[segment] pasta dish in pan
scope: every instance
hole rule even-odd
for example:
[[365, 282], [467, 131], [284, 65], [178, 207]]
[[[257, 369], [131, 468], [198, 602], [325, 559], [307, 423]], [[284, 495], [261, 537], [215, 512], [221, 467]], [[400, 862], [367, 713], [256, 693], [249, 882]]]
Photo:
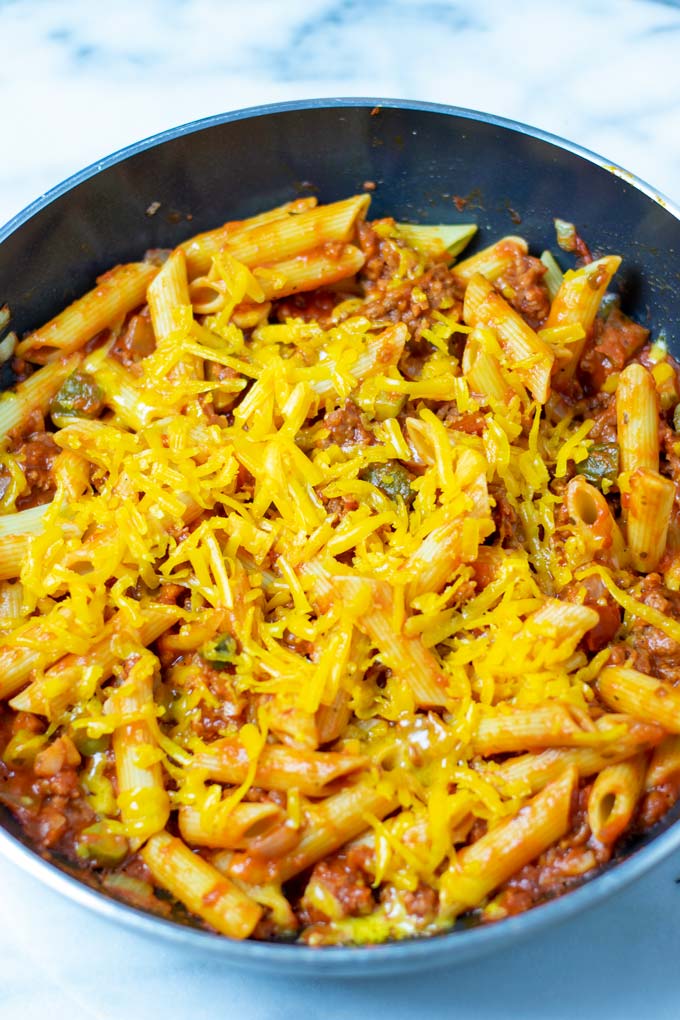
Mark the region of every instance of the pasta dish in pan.
[[680, 467], [680, 374], [664, 343], [625, 315], [608, 289], [621, 260], [610, 253], [594, 259], [575, 232], [560, 222], [560, 241], [579, 256], [564, 273], [550, 251], [534, 258], [522, 237], [508, 236], [456, 262], [475, 226], [420, 226], [367, 218], [368, 195], [324, 205], [306, 197], [106, 272], [91, 291], [24, 338], [6, 335], [0, 353], [13, 361], [16, 383], [0, 400], [0, 793], [32, 844], [104, 891], [135, 906], [238, 938], [297, 939], [312, 945], [369, 943], [446, 931], [461, 917], [494, 921], [559, 895], [606, 864], [622, 840], [660, 820], [680, 792], [680, 532], [676, 501]]

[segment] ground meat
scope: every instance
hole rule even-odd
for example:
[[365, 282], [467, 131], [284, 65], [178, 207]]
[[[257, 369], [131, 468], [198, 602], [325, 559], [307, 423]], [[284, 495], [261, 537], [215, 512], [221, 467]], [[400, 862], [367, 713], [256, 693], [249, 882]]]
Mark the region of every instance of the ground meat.
[[394, 277], [400, 261], [399, 249], [393, 241], [380, 238], [371, 225], [363, 223], [359, 227], [359, 243], [366, 255], [366, 262], [360, 276], [366, 285], [366, 299], [361, 312], [373, 321], [405, 322], [413, 339], [418, 340], [424, 330], [431, 324], [433, 311], [441, 309], [460, 318], [462, 311], [463, 288], [450, 271], [446, 262], [436, 263], [415, 279], [407, 279], [395, 286]]
[[584, 412], [584, 416], [592, 419], [594, 423], [587, 437], [600, 444], [617, 444], [617, 426], [615, 401], [611, 395], [605, 394], [598, 394], [594, 402]]
[[372, 445], [375, 440], [365, 423], [365, 419], [357, 406], [351, 400], [347, 400], [342, 408], [337, 409], [327, 414], [324, 420], [324, 427], [329, 430], [329, 436], [324, 442], [325, 446], [336, 444], [342, 448], [350, 448], [354, 446]]
[[540, 260], [524, 253], [517, 244], [506, 242], [504, 248], [512, 254], [512, 263], [504, 272], [502, 277], [495, 283], [499, 290], [532, 328], [537, 329], [544, 325], [550, 311], [550, 298], [544, 279], [547, 269]]
[[408, 914], [412, 915], [421, 920], [429, 919], [434, 917], [437, 911], [438, 905], [438, 895], [436, 891], [429, 886], [420, 883], [415, 891], [405, 893], [403, 902]]
[[593, 575], [571, 583], [558, 594], [561, 599], [572, 602], [580, 602], [584, 592], [583, 604], [596, 609], [600, 618], [598, 623], [586, 634], [581, 643], [586, 650], [591, 653], [597, 652], [609, 644], [615, 636], [621, 624], [622, 614], [619, 606], [608, 592], [599, 577]]
[[504, 486], [492, 482], [489, 486], [489, 493], [495, 502], [492, 512], [495, 527], [502, 546], [511, 548], [518, 547], [523, 541], [522, 525], [514, 509], [506, 497]]
[[[339, 518], [343, 517], [347, 513], [357, 509], [359, 505], [358, 501], [354, 498], [350, 496], [344, 496], [340, 497], [334, 497], [324, 500], [327, 513], [331, 515], [335, 515]], [[323, 500], [323, 496], [319, 497]]]
[[274, 304], [274, 316], [283, 322], [289, 319], [299, 319], [326, 324], [330, 318], [334, 308], [342, 298], [341, 294], [328, 290], [321, 289], [314, 291], [292, 295], [282, 299]]
[[[62, 854], [70, 860], [77, 862], [76, 845], [80, 832], [95, 820], [95, 816], [87, 801], [78, 780], [77, 766], [81, 759], [68, 737], [59, 737], [39, 753], [32, 766], [8, 766], [0, 759], [0, 804], [4, 804], [15, 815], [28, 839], [42, 849], [50, 849]], [[13, 728], [10, 719], [6, 718], [0, 728], [0, 744], [4, 749]]]
[[644, 794], [638, 810], [637, 821], [637, 828], [644, 830], [649, 828], [661, 820], [676, 802], [680, 793], [680, 776], [660, 785]]
[[241, 719], [246, 703], [244, 698], [235, 691], [232, 673], [227, 670], [216, 670], [209, 666], [200, 656], [196, 655], [193, 661], [201, 667], [200, 678], [219, 702], [218, 707], [212, 707], [200, 701], [197, 714], [192, 718], [191, 727], [201, 739], [209, 741], [224, 735], [225, 731], [235, 722]]
[[[640, 620], [635, 620], [631, 630], [631, 643], [635, 653], [636, 668], [674, 684], [680, 682], [680, 645], [660, 630]], [[653, 573], [644, 578], [637, 596], [644, 604], [653, 608], [674, 619], [680, 619], [680, 592], [671, 591], [665, 587], [659, 574]]]
[[118, 361], [127, 368], [131, 367], [155, 350], [155, 337], [152, 326], [148, 307], [146, 307], [138, 314], [132, 315], [111, 349], [110, 356]]
[[43, 431], [30, 433], [14, 450], [28, 486], [16, 501], [17, 510], [50, 502], [55, 491], [52, 469], [56, 458], [60, 451], [51, 434]]
[[472, 435], [483, 436], [486, 426], [486, 418], [482, 412], [460, 414], [455, 402], [447, 402], [440, 405], [436, 413], [448, 428]]
[[[661, 470], [671, 478], [677, 485], [680, 484], [680, 435], [667, 425], [663, 425], [660, 430], [659, 437], [661, 450], [665, 458], [665, 462], [662, 466]], [[676, 508], [678, 505], [678, 496], [676, 493]]]
[[582, 380], [587, 390], [600, 390], [609, 375], [622, 369], [626, 363], [645, 343], [649, 335], [649, 330], [632, 321], [617, 308], [613, 308], [606, 319], [596, 318], [592, 334], [587, 343], [581, 359], [579, 371]]
[[[310, 882], [319, 883], [326, 887], [340, 906], [344, 916], [358, 916], [370, 913], [375, 908], [375, 902], [370, 885], [370, 881], [362, 867], [364, 852], [360, 848], [342, 852], [319, 862], [314, 868], [310, 877]], [[326, 920], [325, 915], [312, 905], [307, 905], [303, 903], [299, 916], [303, 925], [311, 924]]]

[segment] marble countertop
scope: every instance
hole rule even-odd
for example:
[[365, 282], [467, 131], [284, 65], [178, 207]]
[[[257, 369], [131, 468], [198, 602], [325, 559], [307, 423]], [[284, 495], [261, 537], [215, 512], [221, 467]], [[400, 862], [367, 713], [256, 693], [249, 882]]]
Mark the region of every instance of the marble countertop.
[[[520, 0], [513, 4], [500, 0], [286, 0], [146, 0], [119, 0], [112, 8], [85, 0], [0, 0], [0, 86], [5, 132], [0, 171], [0, 223], [74, 171], [124, 145], [181, 122], [244, 106], [313, 96], [364, 95], [439, 101], [494, 112], [571, 138], [635, 172], [674, 199], [680, 201], [680, 6], [651, 0]], [[416, 1016], [572, 1020], [597, 1016], [622, 1020], [651, 1016], [658, 1020], [680, 1016], [680, 918], [680, 854], [612, 901], [491, 959], [433, 975], [366, 982], [304, 982], [255, 976], [140, 937], [87, 914], [0, 859], [0, 1017], [113, 1020], [123, 1016], [185, 1020], [243, 1015], [252, 1020], [287, 1020], [303, 1013], [323, 1019], [374, 1017], [378, 1010], [400, 1020]]]

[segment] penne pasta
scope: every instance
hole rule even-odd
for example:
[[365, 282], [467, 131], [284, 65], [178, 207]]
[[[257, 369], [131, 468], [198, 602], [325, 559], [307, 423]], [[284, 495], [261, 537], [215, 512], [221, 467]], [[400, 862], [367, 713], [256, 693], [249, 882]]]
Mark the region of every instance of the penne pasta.
[[527, 324], [522, 318], [491, 286], [481, 275], [471, 279], [465, 294], [464, 314], [465, 322], [472, 326], [485, 326], [493, 328], [509, 363], [537, 401], [545, 404], [550, 394], [550, 377], [555, 358], [551, 349]]
[[620, 456], [620, 467], [622, 472], [632, 472], [639, 468], [644, 468], [658, 473], [659, 463], [658, 411], [657, 393], [653, 377], [641, 364], [631, 364], [622, 371], [618, 379], [616, 395], [617, 433]]
[[579, 324], [585, 333], [583, 339], [570, 346], [570, 360], [561, 367], [557, 377], [558, 382], [562, 383], [572, 377], [580, 359], [587, 337], [590, 333], [603, 297], [622, 260], [619, 256], [605, 256], [564, 275], [560, 287], [552, 301], [550, 313], [545, 327], [551, 329], [561, 326]]
[[244, 220], [228, 222], [221, 227], [195, 236], [181, 243], [180, 247], [185, 253], [187, 264], [190, 268], [192, 278], [208, 270], [212, 260], [225, 246], [232, 236], [276, 220], [295, 216], [315, 208], [317, 204], [317, 198], [310, 196], [286, 203], [267, 212]]
[[610, 765], [624, 760], [639, 752], [647, 750], [659, 743], [663, 736], [663, 731], [658, 724], [640, 722], [630, 716], [620, 715], [603, 716], [595, 725], [598, 733], [606, 738], [600, 746], [545, 750], [539, 754], [528, 754], [509, 759], [497, 768], [489, 771], [489, 780], [495, 784], [526, 794], [535, 793], [557, 778], [572, 765], [576, 768], [580, 777], [587, 777], [595, 774]]
[[456, 860], [440, 881], [444, 915], [450, 918], [481, 904], [490, 893], [523, 867], [534, 860], [567, 832], [570, 822], [572, 797], [579, 775], [573, 766], [565, 769], [560, 777], [547, 785], [545, 789], [525, 805], [516, 816], [492, 829], [458, 854]]
[[615, 712], [625, 712], [645, 722], [660, 725], [670, 733], [680, 733], [680, 691], [668, 683], [631, 668], [614, 666], [609, 666], [602, 670], [597, 681], [597, 690], [603, 701]]
[[117, 802], [131, 848], [136, 849], [152, 835], [164, 829], [170, 815], [170, 800], [164, 784], [161, 762], [154, 760], [158, 747], [148, 720], [154, 717], [153, 684], [153, 663], [149, 669], [149, 661], [143, 658], [133, 664], [123, 686], [115, 692], [116, 709], [125, 717], [130, 715], [131, 721], [123, 723], [114, 730], [112, 740], [117, 780]]
[[158, 272], [157, 267], [149, 263], [133, 263], [118, 266], [98, 278], [96, 287], [56, 316], [44, 326], [30, 334], [19, 343], [15, 351], [18, 356], [39, 363], [57, 360], [82, 348], [101, 331], [118, 323], [130, 312], [145, 302], [147, 288]]
[[30, 684], [12, 699], [11, 704], [18, 711], [26, 711], [45, 716], [49, 719], [56, 717], [70, 702], [85, 671], [92, 668], [97, 670], [102, 681], [111, 676], [115, 665], [122, 657], [120, 647], [125, 644], [147, 646], [179, 619], [180, 613], [174, 606], [150, 606], [142, 611], [143, 621], [139, 627], [131, 627], [121, 612], [103, 627], [101, 635], [85, 655], [67, 655]]
[[285, 882], [304, 871], [312, 865], [352, 840], [369, 828], [371, 817], [381, 819], [396, 807], [397, 798], [378, 791], [371, 782], [360, 782], [326, 798], [309, 810], [305, 829], [297, 846], [288, 854], [269, 864], [256, 856], [234, 857], [229, 863], [229, 873], [236, 878], [242, 878], [249, 882], [264, 879], [271, 881]]
[[517, 253], [524, 254], [528, 253], [528, 245], [523, 238], [510, 235], [500, 240], [456, 264], [453, 270], [454, 275], [462, 282], [469, 285], [477, 273], [489, 281], [497, 279], [512, 265]]
[[261, 908], [225, 876], [205, 860], [195, 854], [181, 841], [166, 832], [153, 835], [140, 852], [156, 883], [170, 892], [192, 912], [223, 934], [236, 939], [243, 939], [251, 934], [262, 913]]
[[594, 726], [584, 727], [583, 721], [570, 711], [568, 706], [557, 703], [552, 703], [532, 709], [509, 709], [503, 712], [495, 712], [483, 715], [479, 720], [472, 743], [475, 753], [487, 757], [493, 755], [540, 748], [597, 745], [602, 743], [602, 736]]
[[[230, 233], [221, 249], [248, 267], [266, 266], [295, 257], [329, 242], [349, 242], [354, 235], [357, 220], [364, 218], [370, 201], [369, 195], [358, 195], [352, 198], [332, 204], [310, 208], [293, 215], [288, 215], [244, 228], [237, 229]], [[209, 268], [213, 251], [208, 255], [208, 247], [205, 241], [199, 246], [191, 243], [183, 245], [186, 256], [188, 273], [190, 278], [204, 274]]]
[[502, 405], [511, 398], [513, 391], [504, 378], [499, 361], [490, 351], [489, 330], [485, 327], [476, 326], [468, 335], [462, 361], [462, 369], [472, 392], [479, 395], [486, 406], [493, 401]]
[[674, 482], [655, 471], [641, 467], [633, 470], [629, 480], [629, 497], [626, 527], [632, 566], [638, 571], [646, 572], [655, 570], [665, 551], [668, 532], [676, 491]]
[[[265, 745], [257, 760], [254, 777], [254, 784], [268, 790], [288, 790], [294, 788], [304, 795], [314, 797], [326, 796], [338, 782], [367, 766], [367, 759], [362, 756], [330, 752], [305, 751], [295, 748]], [[195, 754], [192, 765], [204, 771], [210, 778], [237, 785], [243, 782], [248, 774], [249, 760], [247, 750], [237, 739], [228, 737], [214, 742]]]
[[51, 399], [57, 392], [66, 378], [76, 369], [81, 360], [81, 356], [77, 354], [69, 357], [63, 357], [35, 372], [17, 386], [13, 392], [5, 392], [0, 397], [0, 433], [4, 442], [13, 431], [21, 430], [33, 412], [38, 411], [46, 413]]
[[236, 805], [227, 813], [220, 811], [221, 804], [212, 812], [208, 813], [190, 805], [181, 805], [178, 816], [180, 833], [185, 841], [191, 845], [215, 848], [246, 849], [253, 840], [267, 835], [284, 824], [286, 819], [285, 812], [277, 805], [268, 801], [262, 802], [242, 802]]
[[605, 845], [612, 846], [628, 827], [632, 819], [643, 788], [647, 762], [647, 755], [641, 754], [622, 762], [608, 766], [599, 773], [594, 782], [588, 798], [588, 820], [594, 839]]

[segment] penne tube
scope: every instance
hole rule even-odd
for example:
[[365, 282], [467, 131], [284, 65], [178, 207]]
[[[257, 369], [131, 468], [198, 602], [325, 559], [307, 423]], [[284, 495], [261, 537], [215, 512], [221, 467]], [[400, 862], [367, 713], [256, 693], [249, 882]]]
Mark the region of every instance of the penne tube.
[[572, 378], [577, 367], [587, 338], [590, 334], [603, 297], [622, 260], [619, 256], [605, 256], [586, 265], [575, 271], [566, 272], [559, 289], [552, 301], [550, 313], [546, 325], [546, 329], [577, 324], [584, 329], [584, 338], [570, 346], [570, 360], [556, 373], [559, 384]]
[[464, 317], [467, 324], [473, 326], [483, 325], [493, 328], [510, 365], [538, 402], [544, 404], [550, 395], [550, 377], [555, 358], [553, 351], [506, 301], [501, 295], [495, 292], [483, 277], [473, 277], [467, 287], [464, 303]]
[[141, 851], [141, 856], [156, 882], [183, 903], [190, 912], [201, 918], [219, 932], [236, 939], [243, 939], [251, 935], [263, 911], [251, 898], [208, 862], [195, 854], [179, 839], [166, 832], [154, 834]]
[[32, 539], [31, 535], [22, 534], [16, 535], [10, 535], [0, 537], [0, 580], [5, 580], [18, 578], [31, 546]]
[[645, 779], [645, 789], [648, 791], [668, 783], [677, 783], [680, 779], [680, 735], [672, 734], [667, 736], [654, 748]]
[[41, 504], [13, 513], [0, 515], [0, 542], [6, 538], [39, 534], [43, 529], [44, 517], [49, 508], [49, 504]]
[[317, 199], [311, 196], [289, 202], [266, 212], [244, 220], [228, 222], [219, 228], [196, 235], [180, 244], [179, 248], [184, 251], [192, 279], [209, 269], [213, 257], [221, 251], [233, 236], [277, 220], [295, 216], [316, 207]]
[[23, 586], [18, 582], [12, 582], [7, 580], [0, 583], [0, 623], [6, 624], [12, 621], [20, 621], [23, 614]]
[[497, 825], [472, 844], [462, 849], [441, 880], [440, 913], [450, 919], [481, 904], [487, 896], [525, 866], [529, 864], [566, 834], [570, 824], [573, 794], [577, 786], [578, 771], [572, 766], [564, 769], [559, 777], [547, 785], [545, 789], [522, 807], [517, 815]]
[[[158, 747], [147, 719], [136, 718], [116, 728], [112, 739], [117, 781], [117, 802], [131, 847], [134, 851], [153, 834], [164, 829], [169, 817], [170, 809], [169, 797], [164, 787], [163, 774], [160, 762], [154, 760]], [[143, 658], [134, 663], [122, 687], [115, 692], [116, 707], [125, 715], [147, 714], [150, 718], [155, 718], [155, 706], [153, 696], [153, 670]], [[144, 761], [151, 756], [150, 764]]]
[[180, 248], [173, 251], [149, 286], [147, 292], [147, 299], [154, 333], [158, 344], [165, 342], [177, 328], [175, 314], [175, 309], [191, 306], [187, 276], [185, 254]]
[[571, 519], [581, 540], [583, 547], [582, 562], [591, 562], [596, 556], [600, 559], [606, 558], [616, 567], [622, 566], [627, 558], [623, 537], [605, 498], [599, 489], [587, 482], [583, 476], [577, 475], [568, 482], [565, 494], [565, 503]]
[[233, 877], [258, 882], [262, 880], [285, 882], [304, 871], [323, 858], [336, 851], [368, 829], [372, 818], [382, 819], [398, 806], [398, 797], [380, 792], [374, 781], [366, 779], [327, 798], [310, 808], [306, 814], [305, 827], [298, 845], [289, 853], [273, 861], [251, 854], [233, 858], [229, 861], [228, 870]]
[[593, 726], [585, 728], [582, 720], [566, 705], [555, 702], [529, 709], [511, 708], [506, 711], [491, 711], [480, 718], [472, 742], [474, 753], [484, 756], [542, 748], [592, 745], [597, 746], [602, 744], [602, 734]]
[[628, 827], [632, 819], [643, 789], [647, 762], [647, 755], [639, 754], [625, 761], [608, 766], [599, 773], [594, 782], [589, 795], [587, 808], [589, 825], [595, 839], [602, 844], [612, 846]]
[[505, 379], [498, 360], [489, 350], [489, 344], [486, 336], [490, 331], [485, 327], [478, 326], [473, 329], [467, 338], [462, 361], [462, 370], [472, 393], [481, 397], [486, 407], [491, 401], [501, 404], [507, 403], [514, 392]]
[[370, 601], [371, 609], [367, 606], [358, 616], [356, 624], [375, 644], [379, 650], [381, 661], [409, 687], [419, 706], [445, 706], [450, 700], [447, 690], [447, 680], [433, 655], [424, 645], [419, 637], [407, 637], [402, 630], [397, 632], [394, 625], [394, 597], [388, 585], [364, 578], [332, 576], [331, 581], [337, 597], [346, 602], [352, 602], [358, 598]]
[[659, 414], [657, 393], [653, 376], [644, 366], [634, 363], [625, 367], [619, 377], [616, 392], [617, 436], [620, 454], [620, 469], [622, 473], [632, 472], [639, 468], [646, 468], [657, 473], [659, 468]]
[[571, 765], [576, 767], [581, 778], [585, 778], [598, 772], [609, 765], [626, 759], [641, 751], [647, 750], [659, 743], [664, 735], [662, 728], [656, 724], [640, 722], [630, 716], [612, 714], [603, 717], [595, 723], [596, 728], [604, 738], [613, 733], [614, 739], [609, 738], [599, 746], [562, 749], [549, 749], [539, 754], [528, 754], [509, 759], [496, 768], [483, 773], [494, 784], [525, 795], [535, 793], [557, 778]]
[[260, 285], [266, 300], [273, 300], [294, 294], [330, 285], [354, 276], [362, 267], [366, 258], [360, 249], [350, 244], [331, 243], [326, 247], [321, 247], [293, 258], [263, 267], [255, 269], [253, 274]]
[[242, 802], [236, 805], [227, 813], [220, 811], [221, 804], [212, 812], [203, 811], [191, 805], [181, 805], [179, 812], [178, 819], [181, 836], [188, 844], [219, 849], [246, 849], [253, 840], [267, 835], [285, 823], [287, 814], [280, 806], [268, 801], [261, 802]]
[[[62, 656], [54, 639], [49, 617], [34, 617], [7, 636], [0, 646], [0, 698], [8, 699], [19, 691], [25, 684], [34, 670], [47, 668]], [[62, 625], [67, 625], [73, 618], [73, 614], [69, 607], [57, 605], [53, 611], [57, 615], [62, 618]]]
[[63, 357], [39, 369], [11, 390], [0, 395], [0, 436], [5, 444], [10, 433], [20, 430], [33, 412], [38, 410], [47, 415], [50, 400], [58, 391], [65, 380], [78, 366], [81, 360], [81, 354], [76, 354], [69, 357]]
[[315, 719], [319, 745], [333, 742], [340, 737], [351, 717], [352, 713], [349, 693], [341, 688], [330, 705], [321, 704], [317, 710]]
[[[349, 242], [354, 238], [357, 221], [364, 218], [370, 202], [369, 195], [358, 195], [349, 199], [308, 209], [295, 215], [289, 215], [231, 233], [221, 249], [240, 262], [251, 268], [278, 263], [317, 249], [328, 242]], [[184, 247], [186, 255], [189, 278], [205, 274], [209, 269], [211, 260], [215, 252], [208, 256], [204, 245], [200, 250], [190, 244]]]
[[490, 281], [497, 279], [512, 265], [518, 254], [527, 254], [528, 246], [525, 240], [521, 237], [509, 235], [455, 265], [452, 271], [455, 277], [468, 285], [477, 273]]
[[600, 617], [595, 608], [551, 598], [546, 600], [542, 607], [526, 619], [524, 632], [552, 642], [558, 649], [559, 658], [567, 660], [574, 652], [578, 644], [588, 632], [599, 623]]
[[630, 552], [631, 564], [635, 570], [646, 573], [656, 569], [665, 551], [671, 515], [676, 493], [675, 485], [673, 481], [648, 468], [640, 467], [633, 471], [629, 479], [630, 489], [626, 520], [627, 541]]
[[[253, 784], [266, 790], [283, 790], [298, 789], [304, 796], [317, 797], [326, 796], [338, 782], [367, 766], [368, 760], [363, 756], [328, 751], [324, 752], [310, 751], [276, 745], [265, 745], [257, 760]], [[246, 749], [237, 738], [227, 737], [215, 741], [196, 753], [193, 759], [193, 767], [204, 770], [209, 778], [236, 785], [243, 783], [248, 775], [250, 763]]]
[[144, 618], [140, 627], [134, 629], [120, 612], [102, 628], [100, 636], [85, 655], [67, 654], [11, 700], [10, 705], [17, 711], [26, 711], [45, 716], [51, 720], [55, 720], [68, 705], [85, 670], [92, 668], [99, 670], [100, 683], [111, 677], [115, 665], [129, 653], [123, 647], [128, 644], [146, 647], [181, 617], [181, 611], [174, 606], [152, 605], [140, 610]]
[[97, 279], [97, 286], [72, 304], [39, 329], [31, 333], [20, 342], [16, 350], [17, 355], [30, 361], [41, 363], [56, 360], [63, 355], [72, 353], [82, 348], [101, 331], [116, 324], [126, 315], [145, 302], [147, 288], [158, 272], [158, 267], [148, 263], [132, 263], [118, 266]]
[[597, 690], [604, 703], [615, 712], [625, 712], [644, 722], [658, 724], [670, 733], [680, 733], [680, 690], [668, 683], [634, 669], [615, 666], [609, 666], [602, 670], [597, 681]]

